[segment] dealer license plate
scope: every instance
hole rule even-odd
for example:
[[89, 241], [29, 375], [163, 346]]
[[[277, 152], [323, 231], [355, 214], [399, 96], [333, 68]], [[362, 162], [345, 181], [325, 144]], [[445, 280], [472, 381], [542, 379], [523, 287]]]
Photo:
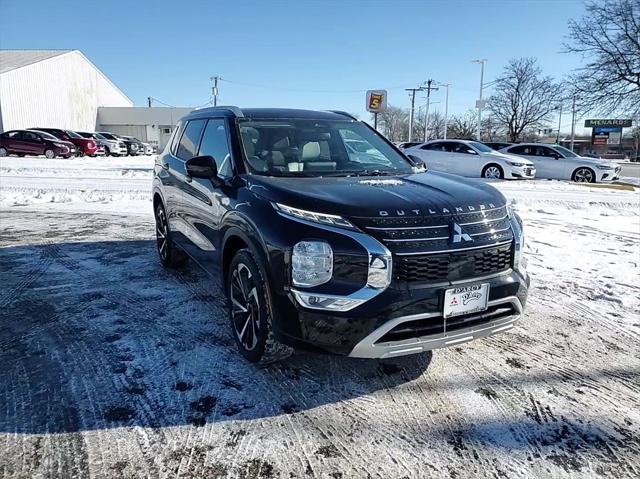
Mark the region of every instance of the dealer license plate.
[[489, 283], [452, 288], [445, 291], [443, 316], [445, 318], [483, 311], [487, 309], [489, 293]]

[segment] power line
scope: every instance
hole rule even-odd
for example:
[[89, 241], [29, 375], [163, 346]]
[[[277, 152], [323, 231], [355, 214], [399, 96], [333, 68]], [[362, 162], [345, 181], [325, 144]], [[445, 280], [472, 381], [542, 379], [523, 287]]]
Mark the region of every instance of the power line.
[[[251, 83], [234, 81], [222, 78], [219, 78], [220, 81], [232, 84], [257, 88], [299, 92], [318, 93], [360, 93], [368, 91], [369, 89], [338, 90], [312, 89], [295, 88]], [[386, 90], [396, 90], [405, 89], [407, 85], [399, 85], [397, 86], [387, 87]]]

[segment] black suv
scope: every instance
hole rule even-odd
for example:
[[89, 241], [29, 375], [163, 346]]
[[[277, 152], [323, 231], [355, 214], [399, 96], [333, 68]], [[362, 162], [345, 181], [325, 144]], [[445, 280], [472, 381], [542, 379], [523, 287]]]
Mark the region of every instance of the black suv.
[[[307, 347], [352, 357], [383, 358], [416, 353], [460, 343], [509, 329], [523, 311], [530, 281], [524, 267], [522, 224], [501, 193], [488, 184], [442, 173], [427, 172], [419, 162], [408, 157], [368, 125], [343, 112], [217, 107], [194, 111], [182, 119], [155, 165], [153, 195], [159, 256], [164, 266], [181, 267], [188, 257], [222, 283], [228, 298], [230, 323], [239, 350], [249, 361], [268, 361], [283, 357], [294, 347]], [[348, 141], [367, 142], [366, 154], [352, 154], [344, 144]]]

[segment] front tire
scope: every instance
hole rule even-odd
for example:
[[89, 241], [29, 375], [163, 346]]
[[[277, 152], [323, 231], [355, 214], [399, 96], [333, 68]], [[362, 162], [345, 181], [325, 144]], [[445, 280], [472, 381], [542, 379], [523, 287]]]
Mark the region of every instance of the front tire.
[[109, 157], [110, 155], [110, 151], [108, 147], [105, 147], [105, 157]]
[[176, 247], [172, 240], [172, 237], [164, 207], [160, 202], [156, 208], [155, 212], [156, 226], [156, 235], [157, 251], [163, 266], [169, 268], [180, 268], [186, 263], [187, 259], [186, 255]]
[[499, 165], [495, 164], [490, 164], [485, 166], [482, 172], [482, 177], [488, 179], [504, 179], [504, 171]]
[[50, 149], [46, 149], [44, 153], [45, 157], [49, 159], [54, 159], [56, 155], [54, 150]]
[[585, 183], [583, 182], [590, 183], [596, 183], [596, 177], [594, 171], [589, 168], [583, 167], [578, 169], [572, 174], [572, 179], [574, 182]]
[[242, 249], [236, 253], [231, 262], [226, 280], [230, 312], [230, 322], [233, 336], [241, 355], [250, 362], [267, 364], [282, 360], [291, 355], [293, 349], [277, 341], [273, 333], [272, 323], [273, 313], [273, 306], [267, 289], [265, 285], [265, 276], [251, 253], [248, 249]]

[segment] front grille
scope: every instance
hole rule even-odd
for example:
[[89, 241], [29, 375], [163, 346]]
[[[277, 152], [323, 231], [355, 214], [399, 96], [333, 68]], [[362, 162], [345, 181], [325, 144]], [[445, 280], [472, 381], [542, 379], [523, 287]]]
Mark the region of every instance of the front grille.
[[423, 255], [398, 256], [394, 258], [393, 269], [394, 279], [401, 282], [418, 283], [448, 281], [453, 281], [494, 274], [507, 270], [511, 267], [512, 255], [512, 244], [508, 243], [497, 247], [491, 247], [484, 249]]
[[[422, 252], [435, 252], [459, 248], [488, 246], [506, 242], [513, 239], [507, 210], [505, 206], [491, 209], [468, 211], [456, 211], [453, 207], [450, 214], [446, 214], [426, 216], [408, 216], [356, 217], [349, 219], [387, 247], [392, 253], [401, 254], [414, 254]], [[455, 244], [451, 242], [454, 222], [472, 239]]]

